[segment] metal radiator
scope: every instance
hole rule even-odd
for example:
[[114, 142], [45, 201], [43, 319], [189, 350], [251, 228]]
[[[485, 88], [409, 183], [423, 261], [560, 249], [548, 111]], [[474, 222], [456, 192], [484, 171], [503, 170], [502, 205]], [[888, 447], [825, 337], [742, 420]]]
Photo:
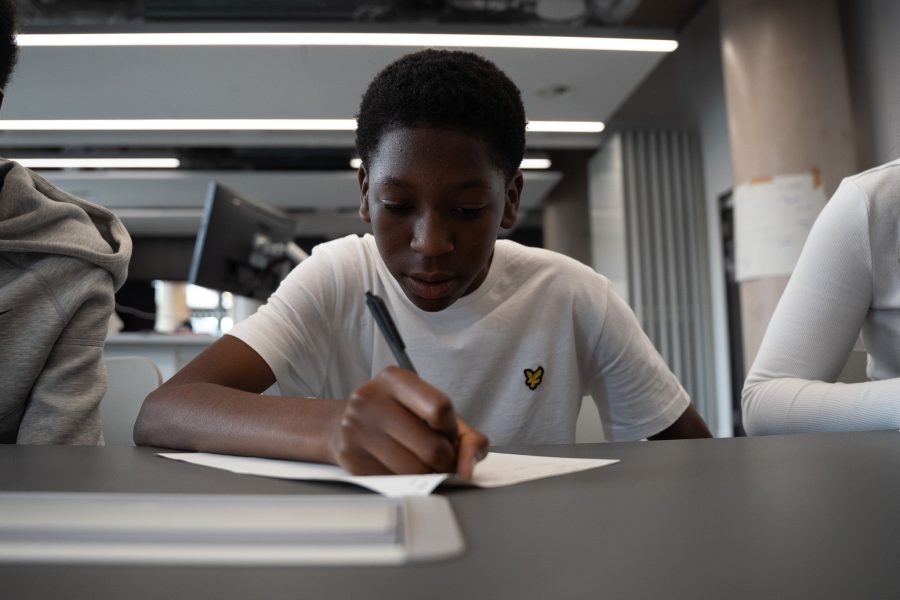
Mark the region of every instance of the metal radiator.
[[696, 407], [711, 426], [716, 422], [716, 411], [709, 267], [706, 215], [699, 144], [695, 136], [685, 131], [652, 129], [620, 131], [627, 256], [627, 277], [630, 303], [651, 340], [690, 395]]

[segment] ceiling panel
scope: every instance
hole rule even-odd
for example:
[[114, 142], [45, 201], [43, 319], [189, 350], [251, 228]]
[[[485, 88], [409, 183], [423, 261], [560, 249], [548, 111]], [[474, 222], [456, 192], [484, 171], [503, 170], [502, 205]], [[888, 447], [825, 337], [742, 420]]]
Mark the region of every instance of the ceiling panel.
[[[415, 48], [393, 47], [243, 47], [190, 47], [22, 48], [15, 76], [7, 89], [0, 124], [0, 155], [54, 153], [71, 156], [87, 151], [168, 153], [189, 152], [204, 147], [235, 148], [263, 146], [276, 152], [302, 148], [353, 148], [353, 132], [21, 132], [3, 131], [4, 119], [227, 118], [353, 118], [366, 85], [381, 68]], [[353, 171], [228, 171], [206, 161], [213, 171], [119, 172], [49, 172], [46, 177], [67, 191], [120, 211], [133, 235], [194, 235], [199, 224], [199, 209], [211, 178], [252, 197], [295, 211], [306, 211], [300, 225], [310, 229], [300, 233], [334, 235], [363, 229], [353, 211], [358, 195]], [[604, 52], [510, 49], [484, 49], [477, 51], [498, 64], [522, 89], [526, 112], [530, 120], [607, 120], [665, 55], [657, 52]], [[527, 134], [532, 151], [598, 147], [599, 134]], [[527, 172], [524, 211], [534, 210], [561, 178], [560, 173]], [[213, 30], [216, 24], [200, 24], [196, 30]], [[501, 33], [527, 33], [499, 26]], [[241, 24], [244, 31], [254, 30], [253, 24]], [[179, 23], [180, 31], [196, 24]], [[579, 35], [603, 32], [577, 30]]]
[[[317, 47], [152, 47], [22, 48], [19, 63], [3, 106], [3, 119], [217, 118], [353, 118], [367, 83], [382, 67], [415, 48], [391, 47]], [[514, 49], [483, 49], [478, 52], [497, 63], [520, 86], [529, 120], [606, 120], [664, 55], [656, 52], [602, 52]], [[106, 134], [5, 132], [0, 135], [1, 146], [58, 145], [70, 146], [116, 136]], [[596, 146], [600, 136], [576, 134], [565, 136], [530, 136], [545, 147], [584, 147], [586, 138]], [[135, 133], [126, 136], [135, 145], [167, 145], [174, 139], [196, 138], [201, 146], [210, 134], [168, 135]], [[259, 143], [257, 132], [238, 132], [227, 134], [233, 144]], [[291, 144], [323, 134], [277, 133]], [[352, 146], [352, 133], [338, 136], [340, 140]]]

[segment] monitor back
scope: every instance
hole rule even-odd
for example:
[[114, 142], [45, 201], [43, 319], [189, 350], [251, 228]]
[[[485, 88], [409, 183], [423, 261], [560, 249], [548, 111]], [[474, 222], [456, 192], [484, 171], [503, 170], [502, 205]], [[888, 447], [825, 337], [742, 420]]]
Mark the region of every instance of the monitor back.
[[292, 218], [282, 211], [256, 201], [252, 201], [213, 181], [209, 187], [201, 225], [195, 246], [190, 272], [189, 282], [197, 285], [264, 301], [277, 287], [290, 268], [288, 260], [279, 260], [269, 264], [260, 264], [259, 260], [253, 260], [254, 242], [258, 235], [263, 235], [273, 242], [288, 242], [293, 240], [295, 224]]

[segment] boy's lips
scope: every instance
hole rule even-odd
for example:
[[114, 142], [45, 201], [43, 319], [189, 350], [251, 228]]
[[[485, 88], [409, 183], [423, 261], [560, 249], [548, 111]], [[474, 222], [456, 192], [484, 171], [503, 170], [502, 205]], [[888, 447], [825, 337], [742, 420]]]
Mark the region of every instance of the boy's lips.
[[443, 273], [414, 273], [405, 275], [405, 279], [408, 287], [415, 295], [425, 299], [433, 300], [444, 297], [452, 291], [456, 284], [457, 278], [449, 274]]

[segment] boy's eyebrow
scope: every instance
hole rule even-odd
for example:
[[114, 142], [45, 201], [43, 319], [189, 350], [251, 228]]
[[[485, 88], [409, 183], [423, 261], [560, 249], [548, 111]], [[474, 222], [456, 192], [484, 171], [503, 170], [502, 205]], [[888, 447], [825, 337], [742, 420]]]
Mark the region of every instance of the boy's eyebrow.
[[[471, 179], [464, 180], [459, 183], [454, 185], [453, 188], [460, 190], [475, 188], [489, 188], [490, 184], [480, 177], [475, 177]], [[387, 175], [377, 181], [381, 185], [386, 185], [409, 189], [415, 187], [412, 183], [400, 178], [391, 175]]]
[[410, 188], [414, 186], [412, 184], [402, 179], [390, 175], [386, 175], [377, 182], [382, 185], [388, 185], [403, 188]]
[[490, 184], [480, 177], [476, 177], [471, 179], [463, 181], [455, 186], [456, 189], [485, 188], [489, 188]]

